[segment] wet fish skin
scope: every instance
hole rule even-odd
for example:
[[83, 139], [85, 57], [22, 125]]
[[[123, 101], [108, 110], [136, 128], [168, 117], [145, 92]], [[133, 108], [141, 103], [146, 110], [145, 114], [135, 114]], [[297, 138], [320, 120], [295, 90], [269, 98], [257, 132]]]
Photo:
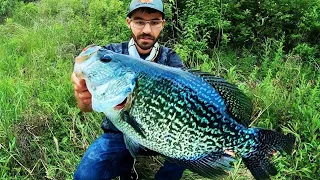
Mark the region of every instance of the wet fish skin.
[[[241, 114], [251, 114], [251, 104], [245, 96], [234, 86], [222, 80], [211, 75], [198, 73], [192, 73], [180, 69], [169, 67], [114, 53], [99, 47], [94, 46], [88, 48], [90, 53], [87, 57], [75, 64], [75, 72], [85, 78], [89, 89], [93, 96], [93, 109], [99, 112], [104, 112], [117, 128], [124, 133], [127, 146], [134, 157], [138, 147], [142, 146], [160, 153], [175, 162], [186, 166], [191, 170], [207, 177], [215, 177], [225, 174], [224, 170], [232, 169], [229, 163], [234, 159], [223, 153], [226, 149], [240, 155], [251, 172], [256, 179], [268, 179], [270, 174], [274, 176], [277, 172], [274, 166], [267, 157], [275, 150], [291, 153], [294, 142], [294, 137], [269, 130], [247, 127], [245, 122], [249, 119], [241, 119], [249, 116]], [[125, 101], [126, 105], [120, 110], [113, 108]]]

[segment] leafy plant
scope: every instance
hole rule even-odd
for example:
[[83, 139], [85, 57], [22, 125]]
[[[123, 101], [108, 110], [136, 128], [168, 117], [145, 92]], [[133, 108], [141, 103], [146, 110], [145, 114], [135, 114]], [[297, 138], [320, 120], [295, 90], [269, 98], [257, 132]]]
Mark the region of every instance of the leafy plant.
[[[70, 77], [73, 67], [73, 59], [86, 46], [93, 43], [101, 45], [125, 41], [130, 38], [130, 30], [126, 27], [125, 20], [130, 0], [94, 0], [90, 1], [74, 0], [9, 1], [1, 0], [0, 5], [1, 24], [0, 30], [0, 111], [0, 179], [73, 179], [73, 173], [83, 154], [93, 140], [103, 133], [100, 127], [102, 115], [94, 113], [81, 114], [76, 106]], [[315, 179], [319, 177], [320, 156], [319, 152], [320, 114], [320, 88], [319, 27], [319, 0], [310, 1], [306, 0], [259, 1], [246, 0], [238, 1], [165, 0], [167, 25], [161, 37], [161, 44], [173, 47], [188, 67], [199, 69], [220, 76], [237, 85], [251, 98], [254, 104], [254, 112], [251, 125], [281, 130], [286, 133], [293, 133], [298, 140], [292, 156], [275, 156], [274, 161], [280, 173], [274, 179]], [[140, 157], [138, 161], [138, 173], [142, 178], [151, 179], [161, 164], [162, 158], [146, 158]], [[234, 172], [226, 179], [246, 179], [253, 178], [240, 162], [236, 162]], [[202, 178], [187, 170], [182, 179], [200, 179]]]

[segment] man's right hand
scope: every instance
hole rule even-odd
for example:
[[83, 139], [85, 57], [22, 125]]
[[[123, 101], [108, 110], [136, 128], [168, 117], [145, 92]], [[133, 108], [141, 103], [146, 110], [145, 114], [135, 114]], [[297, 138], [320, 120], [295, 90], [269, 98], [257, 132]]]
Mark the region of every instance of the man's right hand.
[[80, 79], [77, 77], [76, 76], [74, 72], [73, 72], [71, 76], [71, 79], [74, 85], [75, 98], [76, 98], [78, 105], [79, 109], [84, 112], [91, 112], [92, 110], [92, 96], [90, 92], [88, 91], [85, 80], [84, 79]]

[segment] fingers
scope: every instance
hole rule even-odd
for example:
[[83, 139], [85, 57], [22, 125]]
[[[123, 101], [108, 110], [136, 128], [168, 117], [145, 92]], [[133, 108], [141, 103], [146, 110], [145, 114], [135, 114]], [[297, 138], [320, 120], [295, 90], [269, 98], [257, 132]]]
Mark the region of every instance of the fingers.
[[75, 95], [76, 98], [79, 104], [80, 102], [81, 106], [86, 105], [91, 105], [92, 101], [92, 96], [90, 92], [89, 92], [84, 79], [81, 79], [76, 76], [74, 72], [73, 72], [71, 76], [71, 79], [74, 85]]
[[91, 93], [88, 91], [84, 91], [80, 93], [78, 93], [79, 100], [82, 101], [83, 104], [87, 104], [87, 105], [91, 104], [92, 100], [91, 100], [92, 98]]
[[90, 92], [88, 91], [84, 91], [80, 93], [79, 94], [76, 90], [75, 93], [74, 91], [76, 99], [79, 105], [80, 103], [82, 107], [83, 106], [90, 105], [91, 107], [92, 101], [92, 97]]
[[77, 101], [78, 106], [82, 112], [91, 112], [92, 110], [92, 97], [90, 92], [88, 91], [85, 80], [77, 77], [75, 73], [73, 72], [71, 76], [71, 79], [74, 85], [74, 91], [75, 97]]
[[88, 90], [85, 82], [82, 78], [81, 80], [78, 81], [80, 82], [75, 83], [74, 86], [74, 90], [80, 93], [84, 91], [87, 91]]
[[87, 92], [82, 92], [84, 93], [78, 93], [78, 100], [82, 102], [82, 104], [87, 105], [91, 105], [92, 101], [91, 94]]
[[79, 94], [79, 98], [84, 100], [85, 99], [91, 98], [92, 97], [90, 92], [88, 91], [84, 91], [80, 93], [77, 94]]
[[86, 87], [84, 88], [85, 87], [80, 87], [76, 85], [75, 86], [75, 95], [77, 100], [80, 101], [85, 104], [91, 104], [91, 100], [92, 96], [90, 92], [88, 91]]
[[86, 99], [85, 99], [82, 101], [84, 105], [91, 105], [92, 103], [92, 99], [90, 98]]
[[79, 93], [81, 93], [88, 90], [86, 84], [85, 80], [83, 79], [78, 78], [75, 74], [74, 71], [71, 76], [71, 79], [74, 85], [74, 90], [78, 92]]

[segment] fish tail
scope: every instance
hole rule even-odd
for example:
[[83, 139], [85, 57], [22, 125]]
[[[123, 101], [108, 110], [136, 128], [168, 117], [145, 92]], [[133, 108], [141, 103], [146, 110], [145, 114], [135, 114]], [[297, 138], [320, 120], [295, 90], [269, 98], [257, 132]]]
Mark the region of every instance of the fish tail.
[[286, 135], [270, 130], [260, 129], [256, 129], [258, 130], [257, 143], [256, 150], [247, 154], [242, 157], [245, 165], [251, 172], [255, 179], [270, 179], [269, 175], [277, 175], [277, 170], [273, 163], [269, 160], [276, 151], [285, 152], [291, 155], [295, 141], [294, 136], [290, 134]]

